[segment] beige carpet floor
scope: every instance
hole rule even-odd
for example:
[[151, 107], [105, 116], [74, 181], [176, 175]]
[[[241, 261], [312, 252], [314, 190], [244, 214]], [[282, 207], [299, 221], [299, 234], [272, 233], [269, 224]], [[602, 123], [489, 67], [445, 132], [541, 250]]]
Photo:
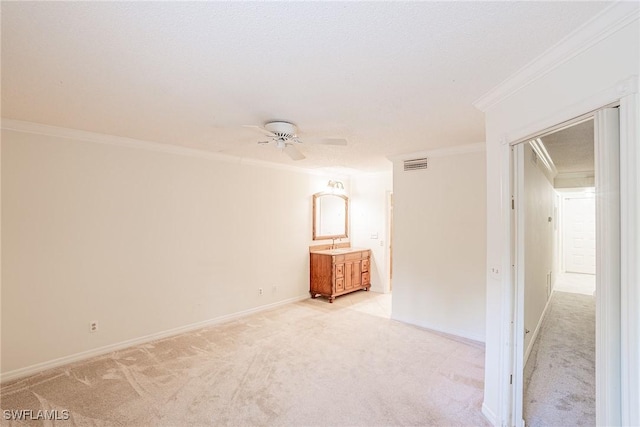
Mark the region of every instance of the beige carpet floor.
[[235, 321], [156, 341], [55, 369], [1, 386], [0, 407], [4, 410], [20, 409], [69, 411], [70, 418], [67, 422], [27, 423], [2, 420], [2, 425], [152, 426], [401, 426], [482, 426], [489, 425], [481, 413], [483, 386], [484, 349], [482, 345], [431, 332], [389, 319], [390, 296], [365, 291], [337, 298], [331, 305], [325, 299], [307, 300], [250, 316]]
[[555, 291], [525, 369], [524, 408], [524, 417], [527, 427], [558, 426], [586, 426], [595, 425], [595, 298], [590, 295]]

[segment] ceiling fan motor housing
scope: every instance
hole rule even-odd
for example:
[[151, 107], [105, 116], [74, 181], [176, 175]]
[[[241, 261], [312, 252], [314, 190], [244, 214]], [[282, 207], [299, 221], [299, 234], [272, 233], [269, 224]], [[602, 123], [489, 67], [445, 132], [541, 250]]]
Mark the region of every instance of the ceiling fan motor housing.
[[264, 128], [271, 132], [280, 138], [287, 140], [295, 137], [297, 129], [295, 125], [291, 123], [287, 122], [279, 121], [275, 121], [266, 123]]

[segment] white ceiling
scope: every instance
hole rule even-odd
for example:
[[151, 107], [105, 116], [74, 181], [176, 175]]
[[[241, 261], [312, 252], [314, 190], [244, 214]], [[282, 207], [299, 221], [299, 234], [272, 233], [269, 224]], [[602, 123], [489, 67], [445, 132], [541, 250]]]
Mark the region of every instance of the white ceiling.
[[241, 126], [277, 119], [296, 122], [301, 137], [347, 137], [349, 147], [302, 146], [307, 158], [294, 164], [311, 168], [351, 168], [370, 172], [390, 167], [385, 156], [484, 141], [484, 117], [471, 103], [609, 5], [603, 2], [73, 2], [2, 2], [2, 117], [210, 150], [256, 159], [293, 164], [289, 158], [272, 147], [254, 144], [260, 137]]
[[594, 144], [594, 122], [592, 119], [584, 122], [545, 136], [541, 139], [551, 158], [556, 168], [559, 175], [578, 172], [593, 173], [595, 169]]

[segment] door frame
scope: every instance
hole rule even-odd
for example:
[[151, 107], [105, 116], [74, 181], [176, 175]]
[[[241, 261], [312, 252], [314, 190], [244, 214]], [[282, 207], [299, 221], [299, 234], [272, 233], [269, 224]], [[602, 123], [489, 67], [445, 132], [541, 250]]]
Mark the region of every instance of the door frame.
[[386, 283], [384, 291], [386, 293], [392, 293], [393, 289], [393, 191], [388, 189], [385, 193], [386, 207], [386, 242], [385, 246], [386, 264], [386, 277], [385, 279]]
[[[638, 283], [640, 276], [640, 202], [637, 195], [640, 190], [640, 174], [635, 168], [640, 162], [640, 148], [638, 144], [640, 137], [639, 123], [638, 76], [632, 76], [613, 87], [594, 95], [567, 109], [551, 114], [544, 120], [502, 137], [502, 194], [503, 218], [512, 218], [512, 196], [515, 190], [513, 178], [513, 145], [552, 130], [558, 130], [577, 117], [585, 117], [612, 104], [619, 105], [620, 123], [620, 207], [619, 224], [621, 232], [620, 239], [620, 293], [621, 297], [620, 316], [620, 359], [610, 362], [620, 364], [620, 376], [614, 380], [620, 384], [620, 395], [618, 401], [601, 402], [600, 414], [606, 413], [608, 419], [601, 420], [603, 424], [637, 424], [640, 420], [640, 407], [638, 400], [640, 393], [640, 294]], [[505, 221], [504, 230], [502, 270], [510, 272], [502, 278], [503, 300], [501, 340], [504, 344], [500, 353], [500, 376], [502, 386], [499, 391], [501, 425], [522, 426], [522, 359], [517, 356], [517, 333], [523, 324], [519, 320], [518, 297], [515, 242], [515, 221]]]
[[[595, 157], [596, 193], [603, 193], [601, 197], [596, 197], [596, 221], [597, 225], [596, 272], [596, 425], [620, 425], [620, 317], [620, 214], [619, 179], [620, 175], [619, 130], [618, 109], [603, 108], [594, 112], [563, 123], [564, 128], [581, 122], [586, 117], [595, 119], [594, 145]], [[516, 272], [516, 303], [514, 321], [515, 360], [514, 385], [514, 414], [516, 425], [524, 425], [523, 415], [524, 373], [525, 364], [524, 349], [524, 331], [524, 318], [525, 294], [524, 289], [525, 243], [518, 231], [524, 229], [524, 172], [522, 147], [528, 140], [514, 142], [513, 158], [515, 173], [511, 176], [514, 180], [515, 215], [516, 219], [514, 230], [516, 242], [514, 268]], [[612, 129], [617, 144], [603, 144], [609, 134], [605, 131]]]

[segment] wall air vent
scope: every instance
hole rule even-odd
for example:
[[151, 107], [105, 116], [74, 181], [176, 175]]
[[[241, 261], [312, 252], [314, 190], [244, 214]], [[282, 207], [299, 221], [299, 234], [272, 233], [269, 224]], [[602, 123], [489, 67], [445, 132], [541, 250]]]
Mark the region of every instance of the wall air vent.
[[405, 160], [404, 163], [404, 171], [409, 171], [427, 169], [427, 158], [418, 158], [420, 159]]

